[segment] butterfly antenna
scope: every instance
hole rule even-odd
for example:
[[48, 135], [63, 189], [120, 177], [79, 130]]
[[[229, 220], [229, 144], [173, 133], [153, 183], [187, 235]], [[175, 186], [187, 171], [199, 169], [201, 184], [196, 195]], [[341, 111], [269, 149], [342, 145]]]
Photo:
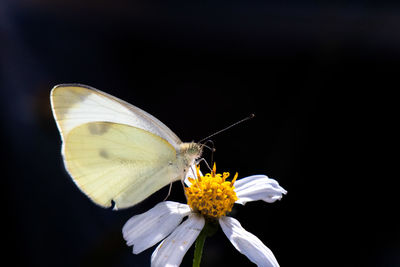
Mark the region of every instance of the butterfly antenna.
[[255, 117], [255, 114], [253, 113], [251, 114], [245, 118], [234, 123], [214, 133], [204, 138], [197, 142], [200, 143], [205, 140], [206, 140], [211, 137], [216, 135], [229, 129], [239, 124]]

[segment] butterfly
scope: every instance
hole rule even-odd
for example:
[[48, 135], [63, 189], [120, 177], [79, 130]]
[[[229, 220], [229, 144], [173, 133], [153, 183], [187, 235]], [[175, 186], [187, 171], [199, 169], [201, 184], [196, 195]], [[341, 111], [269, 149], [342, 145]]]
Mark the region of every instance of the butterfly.
[[112, 207], [116, 210], [130, 207], [140, 202], [163, 187], [175, 181], [184, 179], [189, 169], [202, 154], [202, 145], [194, 142], [182, 142], [167, 126], [150, 114], [122, 100], [89, 86], [78, 84], [62, 84], [56, 86], [52, 89], [50, 97], [52, 110], [62, 141], [62, 154], [65, 167], [75, 183], [93, 202], [105, 208]]

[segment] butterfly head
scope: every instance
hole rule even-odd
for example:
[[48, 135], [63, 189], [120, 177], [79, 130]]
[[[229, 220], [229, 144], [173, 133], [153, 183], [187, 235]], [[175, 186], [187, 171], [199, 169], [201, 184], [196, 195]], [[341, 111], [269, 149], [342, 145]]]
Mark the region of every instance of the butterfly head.
[[182, 143], [180, 146], [180, 156], [183, 157], [184, 165], [189, 166], [193, 165], [196, 159], [200, 158], [202, 154], [203, 146], [200, 144], [193, 142], [189, 142], [191, 143]]
[[193, 142], [189, 142], [191, 143], [185, 143], [181, 144], [181, 150], [183, 154], [187, 155], [187, 157], [193, 159], [193, 160], [199, 158], [202, 154], [203, 146], [200, 144]]

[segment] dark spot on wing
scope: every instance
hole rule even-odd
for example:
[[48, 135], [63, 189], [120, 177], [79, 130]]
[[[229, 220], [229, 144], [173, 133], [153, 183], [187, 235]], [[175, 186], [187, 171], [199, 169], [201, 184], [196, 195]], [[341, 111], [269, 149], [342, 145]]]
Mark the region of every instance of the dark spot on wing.
[[86, 100], [86, 98], [93, 94], [93, 92], [88, 88], [86, 86], [76, 85], [76, 87], [84, 87], [85, 89], [89, 89], [90, 90], [80, 90], [79, 92], [79, 96], [81, 102], [82, 100], [82, 102]]
[[108, 131], [109, 127], [109, 125], [105, 123], [89, 123], [88, 126], [89, 132], [93, 135], [102, 135]]
[[102, 158], [109, 159], [110, 155], [108, 153], [105, 149], [100, 149], [99, 154]]

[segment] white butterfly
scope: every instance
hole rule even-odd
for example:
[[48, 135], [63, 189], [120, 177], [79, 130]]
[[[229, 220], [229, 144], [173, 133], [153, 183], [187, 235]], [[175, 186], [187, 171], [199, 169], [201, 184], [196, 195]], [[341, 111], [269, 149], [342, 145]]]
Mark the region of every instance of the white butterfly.
[[62, 151], [65, 167], [78, 187], [95, 203], [104, 207], [111, 207], [113, 200], [115, 204], [114, 209], [126, 208], [135, 205], [163, 187], [177, 180], [183, 180], [190, 167], [202, 153], [202, 145], [193, 142], [189, 143], [184, 143], [166, 126], [156, 118], [144, 111], [124, 101], [89, 86], [77, 84], [62, 84], [54, 87], [51, 92], [51, 102], [53, 114], [62, 138]]

